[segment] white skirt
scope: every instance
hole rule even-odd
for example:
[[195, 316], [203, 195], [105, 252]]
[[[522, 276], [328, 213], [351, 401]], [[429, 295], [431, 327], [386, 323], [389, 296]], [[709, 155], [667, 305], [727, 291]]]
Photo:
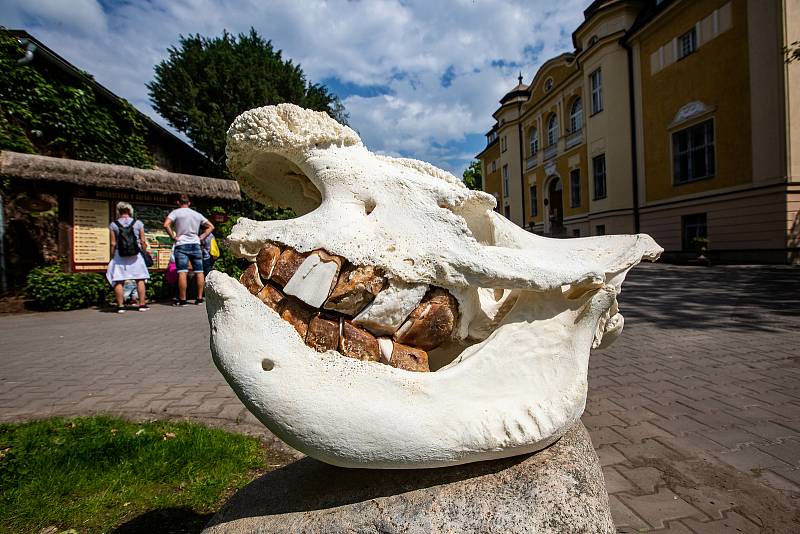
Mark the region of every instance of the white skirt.
[[120, 257], [116, 251], [114, 257], [109, 263], [106, 275], [108, 280], [112, 285], [116, 282], [122, 282], [126, 280], [138, 280], [149, 279], [149, 273], [144, 260], [140, 253], [135, 256], [125, 257]]

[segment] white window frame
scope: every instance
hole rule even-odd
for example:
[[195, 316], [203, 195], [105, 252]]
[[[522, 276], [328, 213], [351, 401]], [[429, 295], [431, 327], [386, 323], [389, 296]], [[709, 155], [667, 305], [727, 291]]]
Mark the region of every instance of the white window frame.
[[[672, 132], [671, 136], [672, 154], [672, 168], [673, 185], [680, 185], [714, 177], [716, 173], [715, 132], [714, 118], [710, 118], [691, 125], [685, 128]], [[699, 158], [701, 151], [707, 173], [700, 176], [693, 176], [693, 161], [696, 154]], [[692, 142], [694, 136], [692, 131], [701, 128], [703, 129], [702, 135], [703, 139], [701, 144], [694, 146]], [[679, 177], [680, 161], [684, 156], [687, 160], [687, 177]], [[686, 145], [684, 149], [680, 149], [678, 138], [681, 135], [686, 135]]]
[[602, 80], [602, 72], [601, 68], [598, 68], [589, 75], [591, 92], [591, 111], [592, 115], [603, 111]]
[[548, 146], [555, 145], [558, 140], [559, 136], [559, 130], [558, 117], [554, 112], [548, 117], [547, 126], [547, 134]]
[[538, 134], [538, 128], [534, 127], [530, 130], [529, 139], [530, 151], [530, 155], [532, 156], [537, 154], [539, 149]]
[[[600, 154], [592, 158], [593, 191], [593, 200], [598, 200], [606, 198], [608, 194], [607, 185], [607, 168], [605, 154]], [[598, 165], [598, 161], [602, 161], [602, 171], [601, 173]], [[602, 183], [602, 188], [598, 187], [598, 183]]]
[[680, 36], [678, 38], [678, 60], [682, 59], [693, 53], [697, 50], [697, 34], [696, 27], [692, 27], [692, 28]]
[[[571, 169], [569, 174], [570, 180], [570, 207], [573, 208], [580, 207], [581, 201], [581, 185], [580, 168], [574, 168], [576, 169]], [[577, 176], [577, 184], [575, 179]]]
[[574, 99], [570, 108], [570, 133], [574, 133], [581, 130], [583, 122], [582, 119], [582, 99], [578, 97]]
[[502, 166], [502, 178], [503, 194], [504, 198], [508, 198], [509, 196], [510, 183], [509, 179], [508, 164]]

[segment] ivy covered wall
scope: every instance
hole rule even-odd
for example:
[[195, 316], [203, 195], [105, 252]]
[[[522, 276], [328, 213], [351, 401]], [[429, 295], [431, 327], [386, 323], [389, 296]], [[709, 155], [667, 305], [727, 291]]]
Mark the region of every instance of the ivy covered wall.
[[147, 132], [136, 111], [125, 101], [113, 104], [99, 97], [89, 85], [72, 80], [57, 68], [38, 58], [35, 51], [33, 62], [19, 65], [18, 61], [26, 52], [17, 39], [0, 28], [0, 149], [74, 159], [125, 165], [142, 168], [153, 168], [154, 162], [146, 141]]

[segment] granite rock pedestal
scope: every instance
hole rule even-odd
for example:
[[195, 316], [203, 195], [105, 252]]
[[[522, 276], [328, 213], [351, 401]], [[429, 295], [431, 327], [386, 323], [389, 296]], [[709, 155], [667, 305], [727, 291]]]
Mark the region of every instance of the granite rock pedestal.
[[310, 458], [305, 458], [258, 478], [231, 497], [205, 530], [206, 534], [237, 533], [428, 533], [432, 532], [479, 533], [614, 533], [614, 528], [610, 513], [607, 494], [599, 461], [583, 423], [577, 423], [556, 443], [535, 454], [437, 469], [390, 470], [350, 469], [334, 467]]

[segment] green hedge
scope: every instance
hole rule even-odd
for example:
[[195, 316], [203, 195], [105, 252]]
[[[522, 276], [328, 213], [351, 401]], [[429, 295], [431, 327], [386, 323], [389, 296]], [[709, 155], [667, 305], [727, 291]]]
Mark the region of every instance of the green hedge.
[[[56, 264], [34, 268], [28, 275], [25, 290], [26, 296], [34, 300], [38, 307], [45, 310], [63, 311], [87, 307], [115, 301], [113, 290], [102, 273], [69, 273], [63, 272], [61, 266]], [[147, 299], [164, 300], [172, 297], [172, 290], [164, 279], [164, 274], [160, 272], [151, 273], [151, 277], [147, 284]]]
[[100, 304], [106, 300], [109, 286], [103, 275], [96, 273], [81, 273], [75, 274], [63, 272], [59, 265], [49, 265], [35, 268], [28, 274], [25, 290], [25, 294], [36, 302], [42, 308], [48, 310], [70, 310]]

